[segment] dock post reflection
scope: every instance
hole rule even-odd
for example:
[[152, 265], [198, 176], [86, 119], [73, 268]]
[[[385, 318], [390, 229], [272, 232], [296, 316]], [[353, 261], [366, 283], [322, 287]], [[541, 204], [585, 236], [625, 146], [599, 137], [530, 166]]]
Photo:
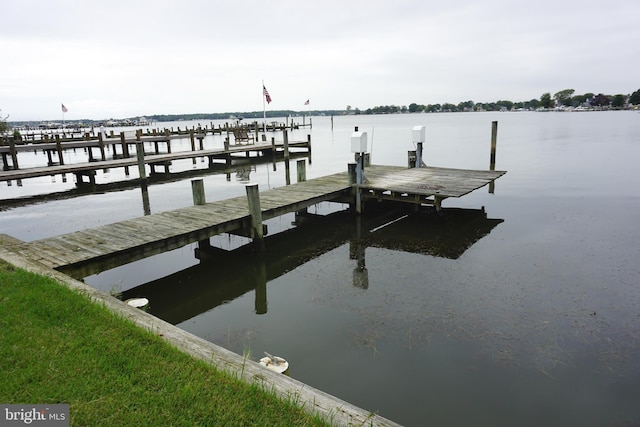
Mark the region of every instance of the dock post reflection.
[[362, 218], [359, 214], [355, 219], [356, 223], [354, 238], [349, 241], [349, 253], [350, 259], [356, 259], [356, 267], [353, 271], [353, 285], [356, 287], [367, 290], [369, 285], [368, 272], [365, 261], [365, 255], [366, 245], [363, 241], [362, 236]]
[[255, 258], [255, 262], [253, 266], [256, 287], [255, 288], [255, 313], [259, 315], [266, 314], [268, 310], [267, 293], [267, 277], [265, 256], [264, 252], [258, 251]]

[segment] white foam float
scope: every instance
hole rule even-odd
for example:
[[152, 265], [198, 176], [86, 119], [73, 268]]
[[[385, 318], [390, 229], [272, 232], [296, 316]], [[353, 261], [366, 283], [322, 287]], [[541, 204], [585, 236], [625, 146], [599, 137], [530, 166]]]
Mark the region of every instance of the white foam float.
[[142, 309], [148, 306], [149, 302], [150, 301], [146, 298], [130, 298], [132, 299], [127, 299], [125, 302], [129, 305], [133, 307]]
[[279, 373], [284, 373], [289, 367], [289, 363], [283, 358], [269, 354], [269, 353], [265, 352], [265, 356], [259, 360], [259, 363], [269, 369]]

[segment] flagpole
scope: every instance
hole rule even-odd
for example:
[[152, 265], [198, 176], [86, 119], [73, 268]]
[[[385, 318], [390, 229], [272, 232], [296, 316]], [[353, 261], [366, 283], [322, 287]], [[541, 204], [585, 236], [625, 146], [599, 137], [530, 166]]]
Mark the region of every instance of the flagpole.
[[263, 123], [266, 130], [266, 108], [265, 101], [266, 97], [264, 91], [265, 87], [264, 84], [264, 80], [262, 80], [263, 89], [262, 93], [263, 105]]

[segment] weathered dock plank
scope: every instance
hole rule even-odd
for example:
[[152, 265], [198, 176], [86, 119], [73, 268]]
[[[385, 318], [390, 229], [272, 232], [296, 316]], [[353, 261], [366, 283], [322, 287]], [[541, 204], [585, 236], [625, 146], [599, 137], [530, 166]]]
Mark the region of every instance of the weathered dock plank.
[[380, 167], [365, 169], [365, 182], [359, 187], [365, 190], [375, 190], [388, 191], [423, 196], [460, 197], [487, 184], [503, 175], [506, 171], [471, 170], [429, 167], [425, 168], [400, 169], [388, 166]]

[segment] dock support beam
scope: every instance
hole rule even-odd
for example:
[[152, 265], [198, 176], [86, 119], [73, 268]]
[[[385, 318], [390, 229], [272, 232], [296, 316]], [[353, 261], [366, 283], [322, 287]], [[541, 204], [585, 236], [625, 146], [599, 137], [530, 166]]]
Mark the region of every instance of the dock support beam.
[[[492, 124], [491, 137], [491, 143], [490, 166], [490, 170], [494, 171], [495, 169], [496, 156], [497, 138], [498, 122], [493, 120]], [[495, 190], [495, 180], [492, 180], [489, 184], [489, 194], [493, 194]]]
[[251, 219], [251, 234], [255, 248], [261, 252], [265, 250], [261, 208], [260, 205], [260, 197], [257, 183], [250, 183], [245, 186], [248, 201], [249, 211]]

